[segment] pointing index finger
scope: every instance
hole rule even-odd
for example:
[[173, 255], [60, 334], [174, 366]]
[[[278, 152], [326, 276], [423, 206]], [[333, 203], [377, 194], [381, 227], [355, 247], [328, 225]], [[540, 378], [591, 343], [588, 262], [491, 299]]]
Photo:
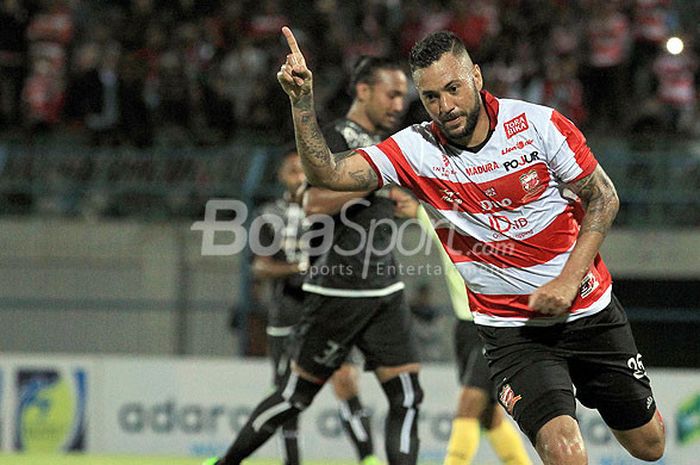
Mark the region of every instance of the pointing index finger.
[[289, 47], [293, 55], [301, 59], [304, 59], [295, 37], [292, 32], [290, 28], [286, 26], [282, 27], [282, 31], [287, 41]]

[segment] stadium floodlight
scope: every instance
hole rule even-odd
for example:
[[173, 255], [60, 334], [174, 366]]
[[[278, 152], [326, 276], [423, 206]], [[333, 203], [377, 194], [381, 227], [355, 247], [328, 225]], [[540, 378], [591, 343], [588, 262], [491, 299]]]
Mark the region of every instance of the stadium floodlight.
[[669, 53], [675, 55], [681, 54], [684, 48], [684, 44], [682, 40], [678, 37], [670, 37], [666, 42], [666, 48]]

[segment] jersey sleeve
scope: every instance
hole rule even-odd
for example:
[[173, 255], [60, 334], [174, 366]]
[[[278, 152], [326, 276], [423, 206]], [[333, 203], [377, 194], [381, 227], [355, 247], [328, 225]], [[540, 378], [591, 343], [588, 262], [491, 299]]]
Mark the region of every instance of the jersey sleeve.
[[574, 124], [557, 111], [553, 109], [545, 134], [544, 141], [547, 157], [550, 167], [558, 178], [565, 183], [575, 182], [591, 174], [595, 169], [598, 163], [586, 142], [586, 138]]
[[402, 149], [396, 139], [402, 137], [404, 130], [386, 139], [378, 144], [372, 146], [357, 150], [368, 162], [375, 171], [379, 180], [378, 187], [380, 188], [385, 184], [395, 184], [404, 186], [410, 188], [411, 184], [411, 179], [415, 178], [415, 172], [411, 167]]

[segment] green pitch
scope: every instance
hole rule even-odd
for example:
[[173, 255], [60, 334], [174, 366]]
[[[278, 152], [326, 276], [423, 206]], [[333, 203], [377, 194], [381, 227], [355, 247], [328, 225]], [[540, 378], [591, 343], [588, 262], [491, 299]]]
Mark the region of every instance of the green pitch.
[[[26, 455], [19, 454], [14, 455], [0, 454], [0, 465], [200, 465], [204, 459], [162, 457], [120, 456], [76, 455], [40, 455], [36, 454]], [[308, 465], [356, 465], [356, 462], [348, 461], [304, 461]], [[244, 465], [280, 465], [280, 460], [268, 460], [256, 459], [246, 461]]]

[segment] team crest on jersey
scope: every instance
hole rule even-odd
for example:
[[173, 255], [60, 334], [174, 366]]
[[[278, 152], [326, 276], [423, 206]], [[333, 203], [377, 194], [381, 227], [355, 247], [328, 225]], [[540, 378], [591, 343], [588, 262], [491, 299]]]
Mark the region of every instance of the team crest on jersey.
[[533, 169], [519, 176], [520, 182], [524, 191], [529, 194], [534, 194], [539, 190], [538, 187], [540, 184], [540, 180], [538, 174], [536, 170]]
[[517, 134], [529, 129], [529, 125], [525, 113], [522, 114], [504, 123], [504, 128], [506, 133], [507, 139], [509, 139]]
[[510, 384], [504, 384], [501, 388], [499, 396], [499, 401], [511, 416], [513, 415], [513, 411], [515, 404], [523, 397], [520, 395], [516, 395], [513, 390]]
[[596, 278], [592, 272], [588, 272], [582, 281], [580, 288], [580, 294], [581, 298], [585, 298], [591, 294], [599, 285], [599, 281]]
[[496, 191], [494, 187], [488, 187], [484, 192], [485, 195], [489, 197], [494, 197], [497, 195]]

